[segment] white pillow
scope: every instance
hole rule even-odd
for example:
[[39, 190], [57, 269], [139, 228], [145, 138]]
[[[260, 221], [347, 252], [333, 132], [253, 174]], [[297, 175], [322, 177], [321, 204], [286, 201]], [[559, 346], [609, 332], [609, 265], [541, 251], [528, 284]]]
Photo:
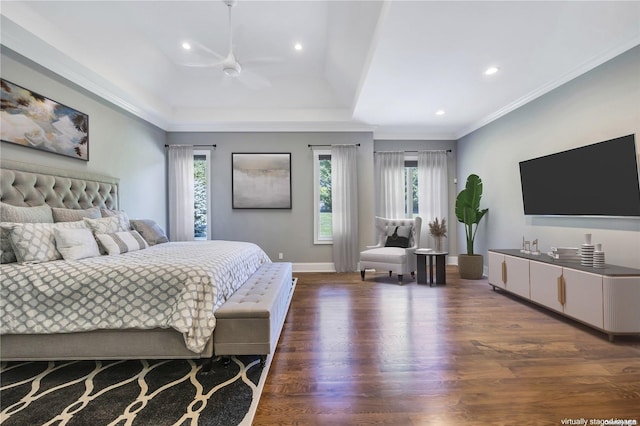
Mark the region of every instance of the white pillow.
[[134, 230], [130, 231], [126, 231], [104, 234], [96, 234], [96, 237], [107, 252], [110, 255], [120, 254], [144, 249], [148, 247], [147, 243], [137, 231]]
[[100, 256], [98, 246], [92, 233], [88, 228], [70, 229], [54, 228], [54, 232], [57, 249], [65, 260], [76, 260], [86, 258]]

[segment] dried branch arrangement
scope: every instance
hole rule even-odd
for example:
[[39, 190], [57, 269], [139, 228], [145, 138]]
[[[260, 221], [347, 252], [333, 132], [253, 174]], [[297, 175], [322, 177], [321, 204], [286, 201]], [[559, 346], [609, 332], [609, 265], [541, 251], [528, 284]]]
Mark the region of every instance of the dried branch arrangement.
[[435, 237], [446, 237], [447, 230], [446, 223], [446, 218], [442, 218], [441, 222], [437, 217], [436, 217], [434, 221], [430, 222], [429, 225], [430, 234]]

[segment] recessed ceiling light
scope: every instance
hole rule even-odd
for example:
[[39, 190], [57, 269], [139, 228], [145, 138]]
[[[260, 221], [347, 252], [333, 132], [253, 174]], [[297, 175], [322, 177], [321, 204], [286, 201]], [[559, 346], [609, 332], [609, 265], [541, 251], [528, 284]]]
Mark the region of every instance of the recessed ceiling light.
[[191, 45], [187, 42], [183, 42], [182, 44], [182, 48], [186, 50], [190, 50], [191, 49]]
[[304, 48], [303, 47], [301, 43], [297, 43], [294, 45], [294, 49], [298, 51], [300, 51]]
[[499, 68], [497, 67], [492, 66], [492, 67], [487, 68], [484, 73], [486, 75], [492, 75], [498, 72], [499, 70]]
[[440, 116], [445, 114], [445, 111], [443, 110], [437, 110], [435, 114]]

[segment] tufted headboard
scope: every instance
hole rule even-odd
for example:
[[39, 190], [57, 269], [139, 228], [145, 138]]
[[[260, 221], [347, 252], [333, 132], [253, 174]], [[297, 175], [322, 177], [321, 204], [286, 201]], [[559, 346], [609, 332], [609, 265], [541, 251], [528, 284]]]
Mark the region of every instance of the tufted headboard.
[[95, 207], [117, 210], [119, 206], [118, 195], [119, 179], [87, 173], [67, 171], [34, 164], [5, 160], [0, 160], [0, 201], [9, 204], [17, 206], [36, 206], [47, 204], [53, 207], [80, 209]]

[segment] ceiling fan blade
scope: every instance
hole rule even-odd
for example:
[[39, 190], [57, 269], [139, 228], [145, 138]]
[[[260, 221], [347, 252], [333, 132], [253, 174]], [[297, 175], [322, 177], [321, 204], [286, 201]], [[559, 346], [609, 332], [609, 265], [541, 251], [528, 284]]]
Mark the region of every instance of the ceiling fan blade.
[[226, 55], [220, 54], [212, 50], [203, 44], [196, 41], [191, 43], [192, 48], [192, 52], [198, 55], [208, 57], [214, 57], [221, 61], [225, 59]]
[[212, 68], [219, 67], [222, 63], [222, 61], [218, 61], [214, 62], [191, 62], [181, 63], [180, 65], [187, 67], [196, 68]]
[[191, 42], [191, 50], [184, 50], [177, 61], [178, 65], [187, 67], [204, 68], [210, 68], [220, 66], [225, 58], [225, 57], [198, 42]]
[[254, 58], [250, 58], [244, 59], [242, 61], [243, 64], [272, 64], [281, 63], [285, 62], [285, 59], [281, 57], [258, 57]]
[[243, 69], [241, 73], [235, 78], [243, 85], [250, 89], [257, 90], [266, 88], [271, 87], [271, 82], [266, 78], [250, 70]]

